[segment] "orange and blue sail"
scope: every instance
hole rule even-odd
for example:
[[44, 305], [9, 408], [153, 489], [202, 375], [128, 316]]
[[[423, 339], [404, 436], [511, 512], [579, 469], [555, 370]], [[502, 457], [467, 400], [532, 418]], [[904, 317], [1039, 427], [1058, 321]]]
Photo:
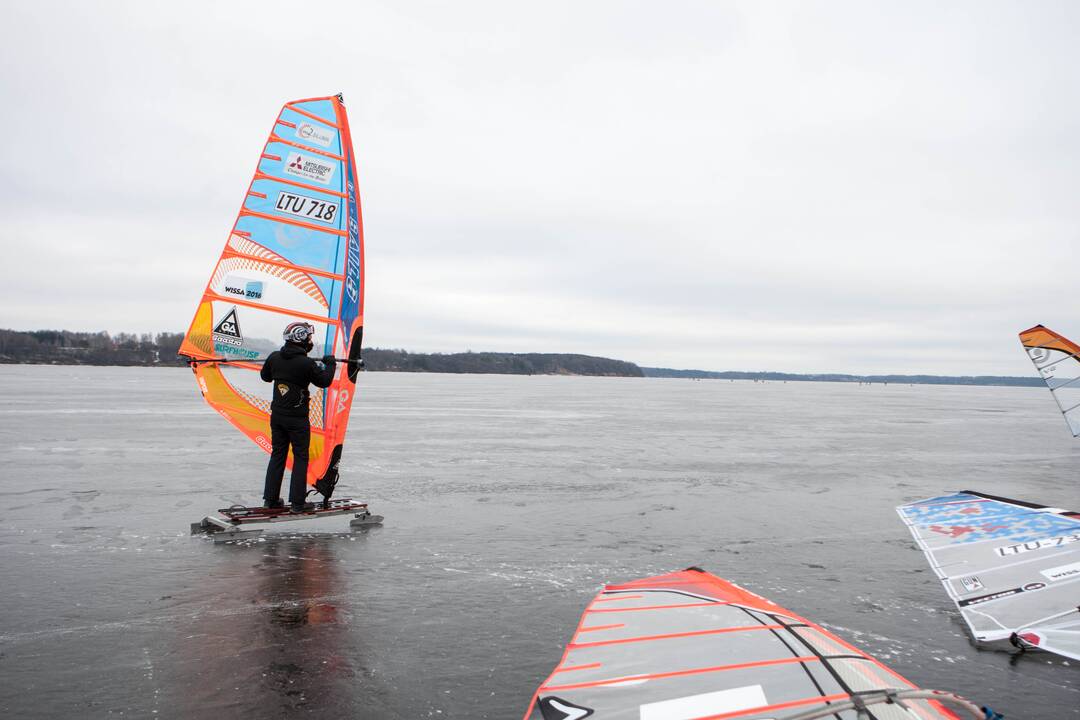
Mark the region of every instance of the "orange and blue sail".
[[[355, 360], [360, 357], [363, 325], [364, 268], [362, 223], [357, 183], [356, 163], [343, 98], [339, 95], [288, 102], [283, 106], [264, 145], [238, 215], [210, 277], [179, 352], [190, 359], [203, 397], [213, 408], [264, 450], [270, 451], [270, 391], [258, 374], [263, 359], [280, 346], [282, 329], [299, 319], [315, 325], [313, 358], [329, 354]], [[330, 388], [312, 390], [310, 417], [312, 432], [307, 482], [327, 496], [334, 486], [355, 388], [357, 365], [342, 363]]]

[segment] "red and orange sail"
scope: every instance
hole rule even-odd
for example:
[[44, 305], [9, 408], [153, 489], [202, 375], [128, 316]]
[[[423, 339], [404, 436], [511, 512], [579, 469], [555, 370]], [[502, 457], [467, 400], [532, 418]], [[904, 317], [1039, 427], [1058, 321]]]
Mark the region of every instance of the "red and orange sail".
[[[359, 359], [362, 339], [364, 276], [363, 238], [355, 159], [343, 98], [339, 95], [285, 103], [265, 144], [237, 218], [207, 284], [179, 353], [197, 362], [192, 365], [205, 401], [267, 452], [270, 448], [269, 416], [270, 390], [258, 374], [263, 359], [280, 346], [283, 327], [298, 319], [315, 325], [313, 358], [329, 355]], [[310, 417], [312, 430], [308, 482], [321, 490], [333, 488], [355, 389], [356, 365], [340, 364], [334, 381], [328, 389], [312, 388]]]
[[[943, 701], [977, 711], [974, 705], [949, 693], [919, 690], [902, 676], [819, 625], [741, 587], [696, 568], [604, 587], [587, 607], [559, 663], [534, 694], [523, 720], [582, 720], [588, 717], [645, 720], [684, 720], [775, 719], [808, 716], [855, 718], [851, 703], [875, 704], [871, 718], [952, 719], [960, 717], [942, 705]], [[904, 710], [897, 710], [892, 698], [906, 696]]]

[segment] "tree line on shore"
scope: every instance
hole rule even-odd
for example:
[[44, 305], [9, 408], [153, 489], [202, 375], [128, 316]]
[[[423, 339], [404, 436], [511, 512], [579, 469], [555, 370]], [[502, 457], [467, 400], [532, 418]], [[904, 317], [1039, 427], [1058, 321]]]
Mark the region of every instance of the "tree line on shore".
[[[477, 352], [453, 353], [412, 353], [402, 349], [365, 348], [362, 353], [367, 371], [382, 371], [479, 374], [566, 375], [769, 381], [774, 382], [799, 381], [902, 384], [1039, 386], [1044, 382], [1038, 377], [980, 376], [802, 374], [770, 372], [681, 370], [669, 368], [640, 367], [634, 363], [607, 358], [575, 354]], [[183, 333], [97, 333], [53, 330], [23, 331], [0, 329], [0, 364], [51, 364], [149, 366], [185, 366], [186, 361], [176, 356], [183, 338]]]
[[[144, 366], [184, 366], [186, 361], [176, 356], [183, 338], [183, 333], [120, 333], [116, 334], [45, 330], [37, 331], [19, 331], [0, 329], [0, 363]], [[605, 358], [574, 354], [473, 352], [457, 353], [413, 353], [400, 349], [365, 348], [362, 353], [367, 371], [378, 371], [508, 374], [531, 375], [537, 374], [642, 377], [643, 371], [633, 363]]]
[[0, 363], [103, 365], [137, 366], [142, 365], [184, 365], [176, 356], [183, 338], [183, 333], [120, 333], [112, 335], [106, 332], [76, 332], [57, 330], [20, 331], [0, 329]]

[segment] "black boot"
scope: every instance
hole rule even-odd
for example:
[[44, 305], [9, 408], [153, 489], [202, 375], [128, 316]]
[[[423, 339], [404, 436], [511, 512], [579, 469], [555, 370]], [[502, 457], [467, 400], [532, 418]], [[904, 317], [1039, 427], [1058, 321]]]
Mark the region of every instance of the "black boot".
[[270, 500], [264, 500], [263, 509], [280, 509], [284, 508], [284, 503], [280, 498], [272, 501]]

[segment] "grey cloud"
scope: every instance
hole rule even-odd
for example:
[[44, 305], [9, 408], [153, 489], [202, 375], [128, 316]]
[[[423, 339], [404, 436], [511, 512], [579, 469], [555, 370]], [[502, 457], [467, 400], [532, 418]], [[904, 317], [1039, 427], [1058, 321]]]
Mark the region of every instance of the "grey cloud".
[[367, 325], [372, 342], [421, 350], [558, 350], [613, 355], [649, 365], [849, 372], [1028, 373], [1014, 334], [1037, 321], [1080, 335], [1072, 298], [1077, 254], [1077, 6], [1072, 3], [715, 3], [378, 3], [192, 2], [177, 7], [141, 2], [4, 4], [0, 21], [13, 30], [1, 47], [0, 115], [0, 243], [16, 263], [0, 293], [2, 326], [149, 331], [183, 329], [226, 235], [275, 112], [285, 99], [344, 91], [359, 159], [368, 254]]

